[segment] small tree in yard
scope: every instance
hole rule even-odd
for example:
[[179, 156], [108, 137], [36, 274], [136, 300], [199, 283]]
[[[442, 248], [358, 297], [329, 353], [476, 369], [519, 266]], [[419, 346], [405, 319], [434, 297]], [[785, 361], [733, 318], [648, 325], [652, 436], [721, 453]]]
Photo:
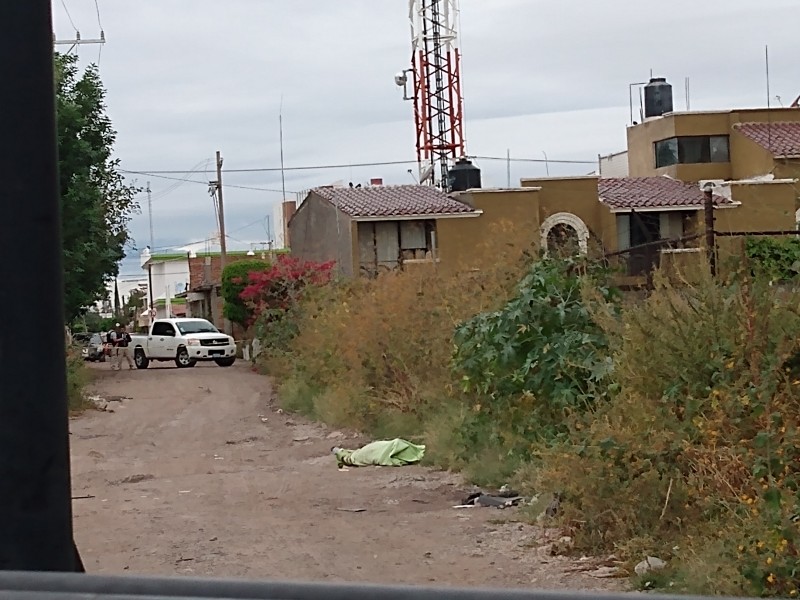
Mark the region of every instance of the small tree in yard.
[[[240, 298], [247, 306], [252, 318], [250, 324], [258, 324], [257, 335], [265, 339], [268, 328], [271, 334], [275, 334], [279, 324], [285, 322], [286, 315], [293, 309], [297, 307], [304, 291], [310, 286], [320, 286], [330, 282], [335, 262], [319, 263], [301, 260], [284, 254], [267, 270], [250, 273], [249, 283], [240, 294]], [[279, 337], [292, 338], [291, 332], [284, 331], [284, 335]], [[280, 344], [279, 340], [267, 340]]]
[[245, 327], [253, 320], [253, 314], [240, 295], [249, 284], [249, 277], [251, 273], [259, 273], [268, 269], [272, 265], [264, 260], [242, 260], [226, 266], [222, 274], [222, 294], [224, 302], [223, 315], [232, 322]]

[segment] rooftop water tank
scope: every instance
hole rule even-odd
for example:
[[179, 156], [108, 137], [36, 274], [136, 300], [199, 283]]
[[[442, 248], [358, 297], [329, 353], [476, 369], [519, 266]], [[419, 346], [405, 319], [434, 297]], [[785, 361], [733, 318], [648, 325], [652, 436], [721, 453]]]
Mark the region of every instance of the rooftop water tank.
[[481, 188], [481, 170], [465, 158], [460, 158], [449, 171], [449, 190], [455, 192], [471, 189]]
[[665, 78], [651, 78], [649, 82], [644, 88], [645, 118], [658, 117], [673, 111], [673, 98], [672, 87]]

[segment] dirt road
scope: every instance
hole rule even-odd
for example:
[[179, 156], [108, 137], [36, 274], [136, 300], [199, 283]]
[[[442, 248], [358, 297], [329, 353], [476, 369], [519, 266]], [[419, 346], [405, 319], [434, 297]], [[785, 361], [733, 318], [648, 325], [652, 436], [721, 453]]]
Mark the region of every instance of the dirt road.
[[549, 556], [541, 529], [509, 522], [514, 512], [488, 508], [454, 509], [464, 489], [457, 477], [416, 467], [338, 470], [329, 449], [334, 445], [356, 447], [362, 441], [279, 412], [272, 404], [269, 381], [239, 366], [228, 369], [200, 365], [183, 371], [167, 365], [142, 371], [111, 372], [100, 365], [93, 392], [108, 398], [124, 397], [121, 402], [110, 402], [111, 412], [90, 411], [71, 421], [74, 497], [73, 502], [77, 542], [88, 570], [95, 573], [210, 576], [292, 580], [600, 590], [619, 587], [615, 581], [595, 579], [574, 569], [575, 561]]

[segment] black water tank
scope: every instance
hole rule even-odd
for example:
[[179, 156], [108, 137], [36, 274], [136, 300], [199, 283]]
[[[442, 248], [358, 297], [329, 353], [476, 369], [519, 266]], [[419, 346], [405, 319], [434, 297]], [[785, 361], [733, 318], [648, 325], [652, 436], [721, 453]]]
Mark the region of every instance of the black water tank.
[[673, 101], [672, 86], [667, 82], [665, 78], [652, 78], [648, 84], [644, 87], [645, 105], [645, 118], [658, 117], [673, 111]]
[[456, 161], [456, 162], [449, 172], [449, 185], [450, 191], [465, 191], [469, 189], [481, 188], [481, 170], [465, 158], [463, 158]]

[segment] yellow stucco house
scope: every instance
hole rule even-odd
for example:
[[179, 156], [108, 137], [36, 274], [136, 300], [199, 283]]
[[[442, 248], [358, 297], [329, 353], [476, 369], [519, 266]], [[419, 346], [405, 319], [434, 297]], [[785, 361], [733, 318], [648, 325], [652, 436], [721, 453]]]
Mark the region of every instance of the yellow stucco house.
[[[415, 185], [317, 188], [311, 191], [288, 224], [292, 252], [304, 259], [336, 260], [342, 274], [374, 274], [383, 270], [433, 264], [444, 273], [475, 269], [496, 259], [506, 246], [544, 249], [569, 237], [581, 251], [620, 256], [619, 263], [626, 276], [641, 279], [666, 257], [673, 261], [703, 256], [704, 207], [708, 186], [713, 186], [714, 230], [737, 233], [794, 230], [800, 218], [800, 108], [700, 112], [663, 112], [627, 127], [628, 151], [600, 159], [600, 176], [522, 179], [517, 189], [475, 189], [448, 194], [431, 187]], [[744, 237], [723, 237], [717, 242], [720, 254], [740, 253]]]

